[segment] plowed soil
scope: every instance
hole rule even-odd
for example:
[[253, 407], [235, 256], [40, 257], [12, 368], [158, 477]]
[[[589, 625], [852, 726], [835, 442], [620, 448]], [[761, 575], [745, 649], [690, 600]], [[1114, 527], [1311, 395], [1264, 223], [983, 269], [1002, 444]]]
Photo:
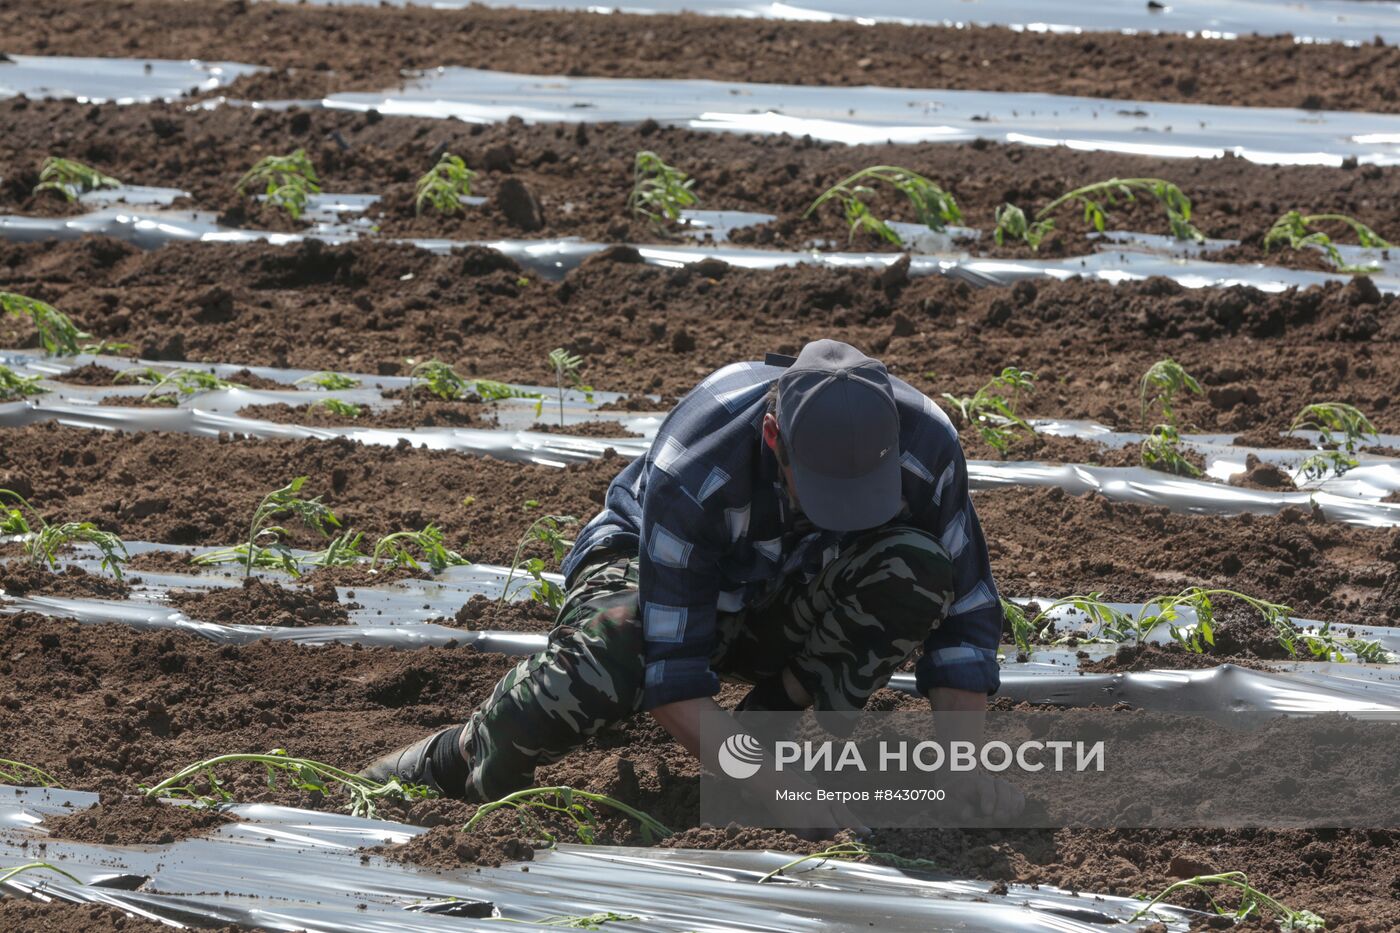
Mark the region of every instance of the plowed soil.
[[604, 16], [508, 10], [290, 6], [243, 2], [193, 6], [176, 0], [137, 0], [116, 11], [99, 0], [40, 0], [0, 10], [0, 31], [12, 53], [106, 55], [240, 61], [279, 68], [276, 74], [246, 81], [234, 91], [241, 96], [318, 97], [334, 89], [395, 87], [403, 69], [461, 65], [529, 73], [637, 77], [684, 77], [789, 83], [1032, 90], [1075, 95], [1274, 106], [1395, 111], [1400, 59], [1393, 47], [1295, 44], [1288, 36], [1229, 41], [1108, 33], [1073, 36], [995, 28], [947, 28], [761, 21], [690, 16]]

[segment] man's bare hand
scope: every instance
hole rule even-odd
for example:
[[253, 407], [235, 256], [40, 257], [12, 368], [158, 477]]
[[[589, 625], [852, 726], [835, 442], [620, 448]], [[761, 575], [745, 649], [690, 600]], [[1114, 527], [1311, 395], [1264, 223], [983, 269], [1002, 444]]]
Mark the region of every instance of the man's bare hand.
[[957, 820], [964, 821], [977, 821], [994, 825], [1020, 817], [1026, 806], [1025, 796], [1014, 784], [981, 771], [973, 771], [956, 775], [947, 784], [948, 797], [947, 804]]

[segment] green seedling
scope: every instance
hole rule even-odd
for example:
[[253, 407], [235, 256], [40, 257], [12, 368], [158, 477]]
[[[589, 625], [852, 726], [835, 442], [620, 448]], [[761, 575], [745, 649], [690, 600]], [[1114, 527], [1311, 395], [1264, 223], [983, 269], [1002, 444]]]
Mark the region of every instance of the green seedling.
[[12, 878], [26, 872], [42, 870], [52, 871], [82, 886], [82, 881], [65, 870], [47, 862], [37, 861], [32, 861], [12, 868], [0, 868], [0, 884], [7, 882]]
[[765, 883], [785, 873], [792, 868], [810, 861], [824, 861], [832, 859], [851, 861], [863, 858], [886, 863], [902, 869], [929, 870], [938, 870], [940, 866], [932, 860], [906, 858], [893, 853], [874, 850], [864, 843], [855, 842], [836, 843], [821, 851], [800, 857], [784, 864], [762, 876], [757, 883]]
[[79, 342], [92, 336], [82, 331], [64, 314], [45, 302], [15, 293], [0, 291], [0, 311], [19, 317], [28, 315], [35, 325], [41, 345], [47, 355], [75, 355], [83, 351]]
[[[0, 500], [7, 497], [15, 501], [20, 508], [3, 507], [4, 522], [0, 526], [0, 533], [28, 536], [24, 546], [28, 560], [35, 565], [56, 569], [59, 564], [57, 553], [66, 547], [80, 543], [89, 543], [96, 547], [102, 556], [100, 566], [112, 574], [119, 583], [122, 578], [122, 564], [130, 559], [123, 541], [117, 535], [103, 531], [91, 522], [66, 522], [51, 525], [22, 495], [7, 489], [0, 489]], [[36, 526], [31, 526], [24, 516], [26, 510], [33, 516]]]
[[184, 368], [161, 374], [148, 367], [144, 371], [128, 370], [118, 375], [118, 380], [128, 373], [138, 373], [128, 378], [138, 382], [147, 383], [153, 374], [159, 376], [145, 395], [145, 399], [153, 401], [162, 401], [167, 398], [176, 400], [180, 397], [188, 396], [208, 391], [241, 388], [245, 386], [222, 379], [211, 372], [194, 369]]
[[410, 371], [409, 397], [411, 408], [415, 403], [415, 387], [420, 380], [431, 393], [446, 401], [461, 400], [474, 395], [482, 401], [497, 401], [513, 398], [536, 400], [536, 415], [541, 411], [544, 398], [543, 394], [517, 389], [509, 385], [489, 380], [468, 380], [459, 375], [449, 365], [437, 360], [429, 360], [415, 365]]
[[298, 149], [289, 155], [264, 157], [241, 177], [236, 186], [236, 192], [243, 196], [249, 186], [262, 186], [268, 202], [285, 211], [294, 219], [299, 219], [305, 211], [309, 195], [322, 191], [313, 165], [303, 149]]
[[361, 406], [334, 398], [327, 398], [316, 401], [313, 405], [324, 408], [336, 415], [353, 419], [358, 419], [362, 413]]
[[550, 352], [548, 362], [555, 375], [558, 394], [559, 420], [560, 427], [564, 426], [564, 397], [566, 385], [582, 392], [589, 403], [593, 401], [593, 388], [582, 383], [579, 371], [583, 363], [582, 357], [570, 354], [561, 347]]
[[294, 385], [310, 384], [329, 391], [351, 389], [361, 385], [361, 381], [342, 373], [321, 371], [295, 380]]
[[[339, 527], [341, 523], [331, 510], [321, 502], [320, 496], [308, 499], [300, 497], [300, 491], [309, 477], [301, 476], [295, 478], [287, 485], [265, 495], [253, 513], [247, 541], [236, 547], [217, 550], [192, 558], [192, 564], [207, 565], [240, 561], [244, 563], [246, 577], [250, 576], [254, 567], [274, 566], [298, 574], [297, 561], [284, 540], [289, 533], [285, 526], [273, 523], [281, 518], [294, 517], [306, 528], [319, 532], [323, 537], [330, 538], [328, 526]], [[268, 539], [269, 545], [259, 544], [260, 539]]]
[[59, 788], [63, 786], [51, 775], [39, 768], [26, 763], [8, 759], [0, 758], [0, 783], [15, 785]]
[[878, 165], [865, 168], [845, 178], [820, 195], [808, 208], [803, 216], [809, 216], [827, 201], [836, 200], [841, 204], [849, 229], [849, 240], [862, 231], [871, 233], [895, 245], [903, 245], [903, 240], [887, 222], [874, 216], [863, 199], [873, 194], [875, 190], [863, 182], [880, 182], [890, 185], [905, 196], [914, 210], [916, 222], [924, 224], [931, 231], [943, 231], [948, 224], [961, 222], [962, 216], [953, 196], [931, 180], [911, 170], [898, 166]]
[[[1310, 911], [1293, 909], [1253, 887], [1244, 872], [1233, 871], [1210, 875], [1200, 875], [1171, 884], [1129, 919], [1129, 924], [1151, 913], [1152, 908], [1176, 891], [1190, 889], [1203, 891], [1216, 914], [1230, 917], [1236, 921], [1262, 918], [1265, 913], [1272, 916], [1282, 931], [1323, 931], [1327, 927], [1324, 918]], [[1221, 906], [1209, 892], [1209, 886], [1225, 885], [1238, 890], [1240, 898], [1239, 906], [1234, 911]]]
[[1172, 182], [1155, 178], [1112, 178], [1067, 191], [1035, 214], [1034, 221], [1028, 219], [1022, 210], [1008, 203], [996, 210], [996, 229], [993, 236], [1000, 246], [1007, 237], [1023, 240], [1034, 249], [1054, 228], [1054, 214], [1061, 206], [1077, 201], [1082, 205], [1084, 222], [1100, 233], [1104, 231], [1108, 208], [1115, 206], [1120, 199], [1133, 202], [1138, 194], [1148, 194], [1159, 202], [1167, 214], [1172, 236], [1177, 239], [1203, 243], [1204, 235], [1191, 223], [1192, 205], [1190, 199]]
[[437, 164], [419, 179], [416, 185], [415, 206], [416, 213], [421, 215], [425, 204], [444, 215], [451, 215], [462, 211], [461, 198], [471, 195], [471, 185], [477, 173], [468, 168], [464, 160], [450, 153], [444, 153]]
[[1323, 251], [1338, 271], [1354, 275], [1368, 275], [1379, 270], [1379, 265], [1360, 266], [1348, 264], [1330, 237], [1324, 231], [1308, 229], [1320, 223], [1332, 222], [1346, 225], [1356, 234], [1359, 244], [1365, 248], [1389, 249], [1392, 245], [1366, 225], [1347, 215], [1337, 214], [1305, 215], [1295, 210], [1283, 214], [1264, 236], [1265, 251], [1282, 246], [1297, 250], [1315, 246]]
[[[226, 765], [244, 763], [264, 765], [268, 787], [275, 787], [280, 774], [295, 789], [329, 795], [337, 785], [350, 796], [349, 811], [355, 816], [373, 819], [377, 816], [376, 802], [382, 800], [414, 801], [437, 796], [432, 790], [424, 786], [408, 784], [395, 779], [381, 784], [312, 759], [292, 757], [283, 749], [275, 749], [265, 754], [228, 754], [197, 762], [154, 785], [139, 787], [149, 799], [164, 797], [191, 800], [204, 807], [215, 807], [235, 799], [218, 776], [217, 770]], [[202, 780], [208, 792], [201, 792], [197, 785]]]
[[410, 548], [416, 548], [433, 572], [440, 572], [448, 567], [467, 565], [471, 563], [455, 551], [448, 549], [444, 532], [431, 522], [423, 530], [397, 532], [380, 538], [374, 548], [370, 563], [372, 569], [377, 569], [381, 560], [385, 560], [390, 568], [408, 567], [414, 570], [422, 570], [419, 560], [414, 557]]
[[38, 385], [41, 377], [35, 376], [29, 377], [23, 376], [6, 366], [0, 364], [0, 402], [6, 402], [18, 400], [28, 397], [43, 394], [47, 391]]
[[73, 203], [83, 193], [104, 188], [117, 188], [122, 184], [119, 180], [81, 163], [76, 161], [57, 157], [47, 157], [41, 165], [39, 184], [35, 186], [32, 193], [36, 195], [47, 190], [57, 191], [68, 201]]
[[113, 377], [113, 383], [131, 382], [146, 385], [158, 385], [166, 375], [150, 366], [128, 368], [119, 372]]
[[1159, 361], [1147, 370], [1140, 382], [1140, 402], [1142, 418], [1147, 421], [1150, 407], [1156, 406], [1160, 408], [1163, 422], [1176, 427], [1177, 422], [1174, 402], [1178, 395], [1188, 391], [1200, 396], [1203, 390], [1197, 381], [1180, 364], [1169, 358]]
[[1021, 393], [1033, 391], [1034, 373], [1014, 367], [1007, 367], [972, 396], [960, 398], [944, 392], [942, 397], [953, 405], [966, 423], [976, 427], [984, 441], [1002, 454], [1007, 452], [1018, 428], [1032, 434], [1034, 429], [1015, 413]]
[[608, 911], [595, 913], [588, 915], [552, 915], [539, 920], [521, 921], [513, 921], [508, 918], [492, 918], [499, 920], [545, 926], [591, 930], [601, 930], [606, 923], [635, 921], [640, 920], [641, 916], [622, 914]]
[[109, 341], [104, 338], [94, 342], [81, 344], [80, 351], [85, 354], [97, 355], [118, 354], [129, 352], [134, 346], [130, 343]]
[[488, 813], [504, 808], [517, 810], [523, 823], [552, 845], [558, 841], [540, 822], [535, 813], [560, 814], [572, 822], [577, 839], [584, 844], [595, 844], [599, 821], [592, 806], [605, 806], [616, 810], [638, 821], [645, 845], [670, 836], [672, 831], [648, 814], [608, 796], [575, 789], [568, 786], [548, 786], [524, 789], [479, 807], [464, 827], [463, 832], [471, 832]]
[[518, 544], [498, 604], [502, 604], [519, 590], [512, 591], [511, 586], [518, 570], [532, 578], [533, 583], [522, 584], [529, 587], [529, 598], [556, 610], [562, 605], [565, 595], [563, 589], [553, 582], [545, 578], [546, 562], [540, 558], [530, 558], [522, 561], [525, 549], [532, 542], [541, 542], [548, 546], [555, 562], [562, 559], [573, 542], [564, 538], [560, 532], [561, 527], [576, 523], [576, 517], [565, 515], [544, 515], [534, 521], [527, 529]]
[[1140, 448], [1141, 463], [1148, 468], [1178, 475], [1197, 477], [1202, 476], [1202, 471], [1187, 459], [1181, 449], [1181, 440], [1179, 432], [1176, 427], [1170, 424], [1157, 424], [1143, 441]]
[[646, 217], [655, 223], [673, 222], [679, 219], [682, 209], [697, 205], [700, 201], [693, 190], [694, 182], [686, 173], [664, 162], [654, 151], [641, 151], [636, 154], [634, 162], [634, 184], [627, 201], [627, 207], [634, 213]]
[[[366, 557], [361, 548], [364, 536], [362, 532], [348, 531], [331, 539], [325, 548], [306, 556], [300, 563], [310, 566], [319, 567], [350, 566]], [[300, 567], [293, 561], [293, 566], [290, 570], [293, 576], [300, 576]], [[279, 569], [289, 569], [284, 565]]]
[[1034, 643], [1037, 633], [1021, 607], [1003, 597], [1000, 601], [1004, 619], [1012, 631], [1013, 640], [1019, 652], [1028, 656], [1032, 654], [1034, 649]]
[[1337, 448], [1308, 456], [1299, 468], [1306, 480], [1317, 481], [1331, 475], [1340, 476], [1359, 465], [1355, 455], [1358, 449], [1367, 442], [1374, 443], [1378, 438], [1376, 428], [1366, 415], [1352, 405], [1338, 402], [1310, 403], [1300, 411], [1288, 429], [1289, 433], [1310, 430], [1320, 433], [1320, 444]]

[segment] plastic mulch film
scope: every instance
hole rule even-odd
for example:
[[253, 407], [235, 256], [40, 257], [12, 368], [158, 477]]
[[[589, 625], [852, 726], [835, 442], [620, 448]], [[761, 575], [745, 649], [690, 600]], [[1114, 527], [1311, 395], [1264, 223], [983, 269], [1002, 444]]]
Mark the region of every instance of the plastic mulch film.
[[72, 99], [80, 102], [130, 104], [173, 100], [191, 93], [211, 92], [227, 86], [238, 78], [264, 70], [257, 66], [228, 62], [204, 62], [193, 60], [176, 60], [10, 55], [0, 60], [0, 99], [22, 94], [32, 99]]
[[[1117, 31], [1128, 33], [1171, 33], [1230, 40], [1241, 35], [1291, 35], [1298, 41], [1332, 41], [1353, 44], [1368, 43], [1378, 36], [1392, 44], [1400, 39], [1400, 11], [1390, 4], [1363, 3], [1356, 0], [1311, 0], [1282, 4], [1268, 0], [1174, 0], [1169, 4], [1149, 4], [1132, 0], [1082, 0], [1049, 4], [1036, 0], [926, 0], [914, 5], [905, 0], [798, 0], [790, 3], [747, 0], [616, 0], [599, 4], [596, 0], [430, 0], [433, 8], [462, 8], [474, 3], [497, 7], [605, 13], [657, 14], [696, 13], [704, 15], [818, 22], [893, 23], [909, 25], [1006, 26], [1019, 31], [1066, 33]], [[379, 4], [382, 0], [310, 0], [321, 5]], [[415, 0], [387, 0], [395, 5], [405, 5]]]
[[433, 118], [455, 118], [472, 123], [496, 123], [515, 115], [529, 122], [638, 122], [650, 118], [661, 124], [719, 132], [780, 133], [849, 144], [991, 141], [1163, 157], [1215, 158], [1230, 154], [1263, 164], [1309, 164], [1339, 166], [1344, 158], [1383, 165], [1400, 163], [1400, 115], [1117, 100], [1022, 92], [781, 85], [682, 79], [641, 79], [538, 76], [448, 66], [428, 72], [398, 91], [334, 93], [321, 102], [327, 108]]
[[[111, 846], [48, 840], [42, 820], [96, 804], [96, 793], [0, 786], [0, 866], [30, 862], [37, 843], [46, 842], [45, 858], [84, 881], [81, 885], [47, 872], [22, 873], [0, 887], [5, 894], [113, 906], [140, 915], [194, 927], [236, 924], [276, 930], [335, 930], [344, 933], [384, 933], [388, 931], [501, 931], [503, 919], [558, 930], [558, 919], [610, 912], [636, 919], [615, 922], [619, 929], [642, 931], [716, 930], [785, 933], [876, 927], [890, 933], [950, 929], [979, 933], [1095, 933], [1107, 927], [1141, 931], [1149, 919], [1126, 923], [1143, 905], [1132, 898], [1066, 892], [1047, 886], [1010, 885], [995, 894], [990, 883], [834, 860], [790, 870], [783, 879], [760, 885], [759, 878], [792, 860], [792, 855], [768, 851], [726, 851], [569, 845], [536, 852], [531, 862], [442, 872], [360, 854], [363, 848], [406, 841], [427, 830], [406, 824], [267, 805], [233, 805], [224, 811], [236, 820], [212, 834], [163, 845]], [[1202, 916], [1175, 907], [1155, 912], [1175, 933]]]

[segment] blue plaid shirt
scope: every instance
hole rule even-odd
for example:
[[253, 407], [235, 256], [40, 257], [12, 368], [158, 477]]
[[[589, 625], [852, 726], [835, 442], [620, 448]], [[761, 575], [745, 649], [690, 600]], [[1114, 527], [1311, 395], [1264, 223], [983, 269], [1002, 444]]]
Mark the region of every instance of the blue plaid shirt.
[[[775, 455], [760, 439], [768, 392], [783, 368], [747, 361], [719, 369], [684, 397], [666, 419], [647, 455], [632, 462], [610, 483], [603, 511], [583, 528], [562, 567], [570, 580], [594, 550], [639, 554], [639, 599], [646, 651], [645, 708], [718, 693], [719, 683], [708, 662], [717, 637], [717, 613], [735, 611], [759, 601], [792, 573], [810, 579], [835, 557], [848, 533], [819, 530], [791, 508]], [[1000, 685], [996, 654], [1001, 632], [1001, 609], [983, 536], [968, 493], [966, 466], [955, 428], [934, 402], [906, 383], [891, 378], [899, 413], [904, 509], [896, 521], [926, 530], [939, 539], [955, 561], [955, 600], [945, 621], [928, 635], [915, 671], [920, 692], [944, 686], [992, 694]]]

